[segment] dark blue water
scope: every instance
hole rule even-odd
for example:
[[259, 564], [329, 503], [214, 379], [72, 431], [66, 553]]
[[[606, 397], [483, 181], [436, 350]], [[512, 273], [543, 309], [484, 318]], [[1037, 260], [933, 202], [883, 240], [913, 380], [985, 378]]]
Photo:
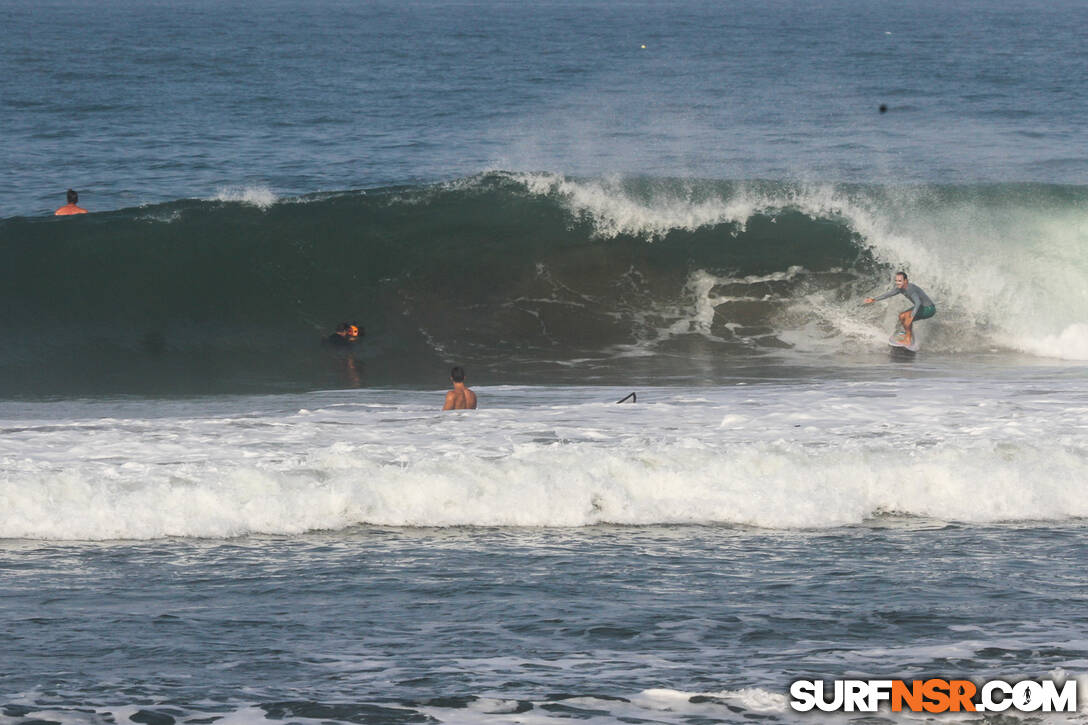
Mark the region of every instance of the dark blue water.
[[1084, 558], [1084, 527], [962, 527], [888, 519], [868, 526], [819, 532], [765, 532], [709, 527], [598, 528], [586, 531], [404, 530], [365, 529], [305, 537], [128, 545], [3, 545], [0, 554], [6, 592], [0, 611], [0, 633], [15, 664], [0, 680], [8, 723], [27, 715], [68, 722], [201, 722], [226, 717], [228, 722], [314, 719], [327, 722], [503, 722], [575, 720], [677, 723], [801, 721], [785, 705], [782, 682], [831, 676], [912, 677], [961, 674], [1012, 679], [1087, 660], [1088, 592], [1076, 563]]
[[61, 205], [65, 188], [75, 186], [93, 211], [214, 194], [221, 188], [261, 186], [285, 195], [454, 178], [490, 168], [588, 175], [631, 173], [729, 179], [803, 177], [827, 180], [1032, 181], [1081, 183], [1088, 169], [1083, 119], [1088, 109], [1082, 89], [1086, 63], [1082, 34], [1088, 11], [1082, 2], [823, 2], [463, 2], [136, 2], [113, 0], [97, 4], [5, 2], [0, 10], [4, 41], [0, 51], [0, 217], [45, 213]]

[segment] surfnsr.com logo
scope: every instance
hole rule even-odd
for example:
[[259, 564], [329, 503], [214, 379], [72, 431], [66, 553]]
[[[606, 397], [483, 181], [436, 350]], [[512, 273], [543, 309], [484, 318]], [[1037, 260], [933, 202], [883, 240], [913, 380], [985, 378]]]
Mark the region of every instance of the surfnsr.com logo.
[[790, 687], [792, 709], [803, 713], [813, 710], [874, 713], [886, 702], [893, 712], [905, 711], [932, 713], [955, 712], [1002, 712], [1011, 709], [1021, 712], [1077, 712], [1077, 681], [1070, 678], [1061, 685], [1052, 680], [1010, 682], [991, 679], [980, 686], [969, 680], [928, 679], [924, 680], [833, 680], [829, 691], [823, 680], [796, 680]]

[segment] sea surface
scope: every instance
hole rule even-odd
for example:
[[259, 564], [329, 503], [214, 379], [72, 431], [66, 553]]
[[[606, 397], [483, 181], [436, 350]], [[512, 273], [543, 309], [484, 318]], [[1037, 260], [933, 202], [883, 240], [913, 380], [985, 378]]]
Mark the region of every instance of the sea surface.
[[[0, 1], [0, 694], [0, 725], [344, 723], [908, 723], [922, 716], [794, 713], [787, 702], [793, 680], [851, 678], [1077, 679], [1080, 712], [932, 718], [991, 723], [1088, 722], [1088, 44], [1088, 4], [1066, 0], [748, 2], [212, 0]], [[861, 303], [889, 289], [899, 269], [935, 299], [938, 315], [917, 325], [922, 351], [898, 354], [886, 344], [905, 299]], [[451, 365], [465, 366], [479, 411], [440, 411]], [[366, 329], [350, 349], [325, 340], [344, 320]], [[55, 219], [70, 186], [91, 214]]]

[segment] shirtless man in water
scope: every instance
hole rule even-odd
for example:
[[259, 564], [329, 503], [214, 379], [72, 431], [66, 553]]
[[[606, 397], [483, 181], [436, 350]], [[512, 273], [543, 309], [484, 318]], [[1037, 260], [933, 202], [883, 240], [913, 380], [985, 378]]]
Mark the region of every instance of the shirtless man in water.
[[464, 385], [465, 373], [462, 367], [456, 366], [451, 369], [451, 380], [453, 383], [453, 389], [446, 394], [443, 410], [477, 409], [477, 399], [475, 393]]

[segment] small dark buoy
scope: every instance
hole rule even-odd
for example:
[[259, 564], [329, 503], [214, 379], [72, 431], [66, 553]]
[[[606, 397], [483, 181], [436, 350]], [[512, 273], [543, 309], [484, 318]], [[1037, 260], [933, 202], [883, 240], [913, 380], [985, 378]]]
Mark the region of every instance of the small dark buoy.
[[879, 112], [882, 113], [886, 113], [888, 109], [887, 105], [882, 103], [879, 107]]
[[623, 403], [629, 400], [633, 403], [637, 402], [637, 397], [634, 391], [617, 402], [617, 404]]

